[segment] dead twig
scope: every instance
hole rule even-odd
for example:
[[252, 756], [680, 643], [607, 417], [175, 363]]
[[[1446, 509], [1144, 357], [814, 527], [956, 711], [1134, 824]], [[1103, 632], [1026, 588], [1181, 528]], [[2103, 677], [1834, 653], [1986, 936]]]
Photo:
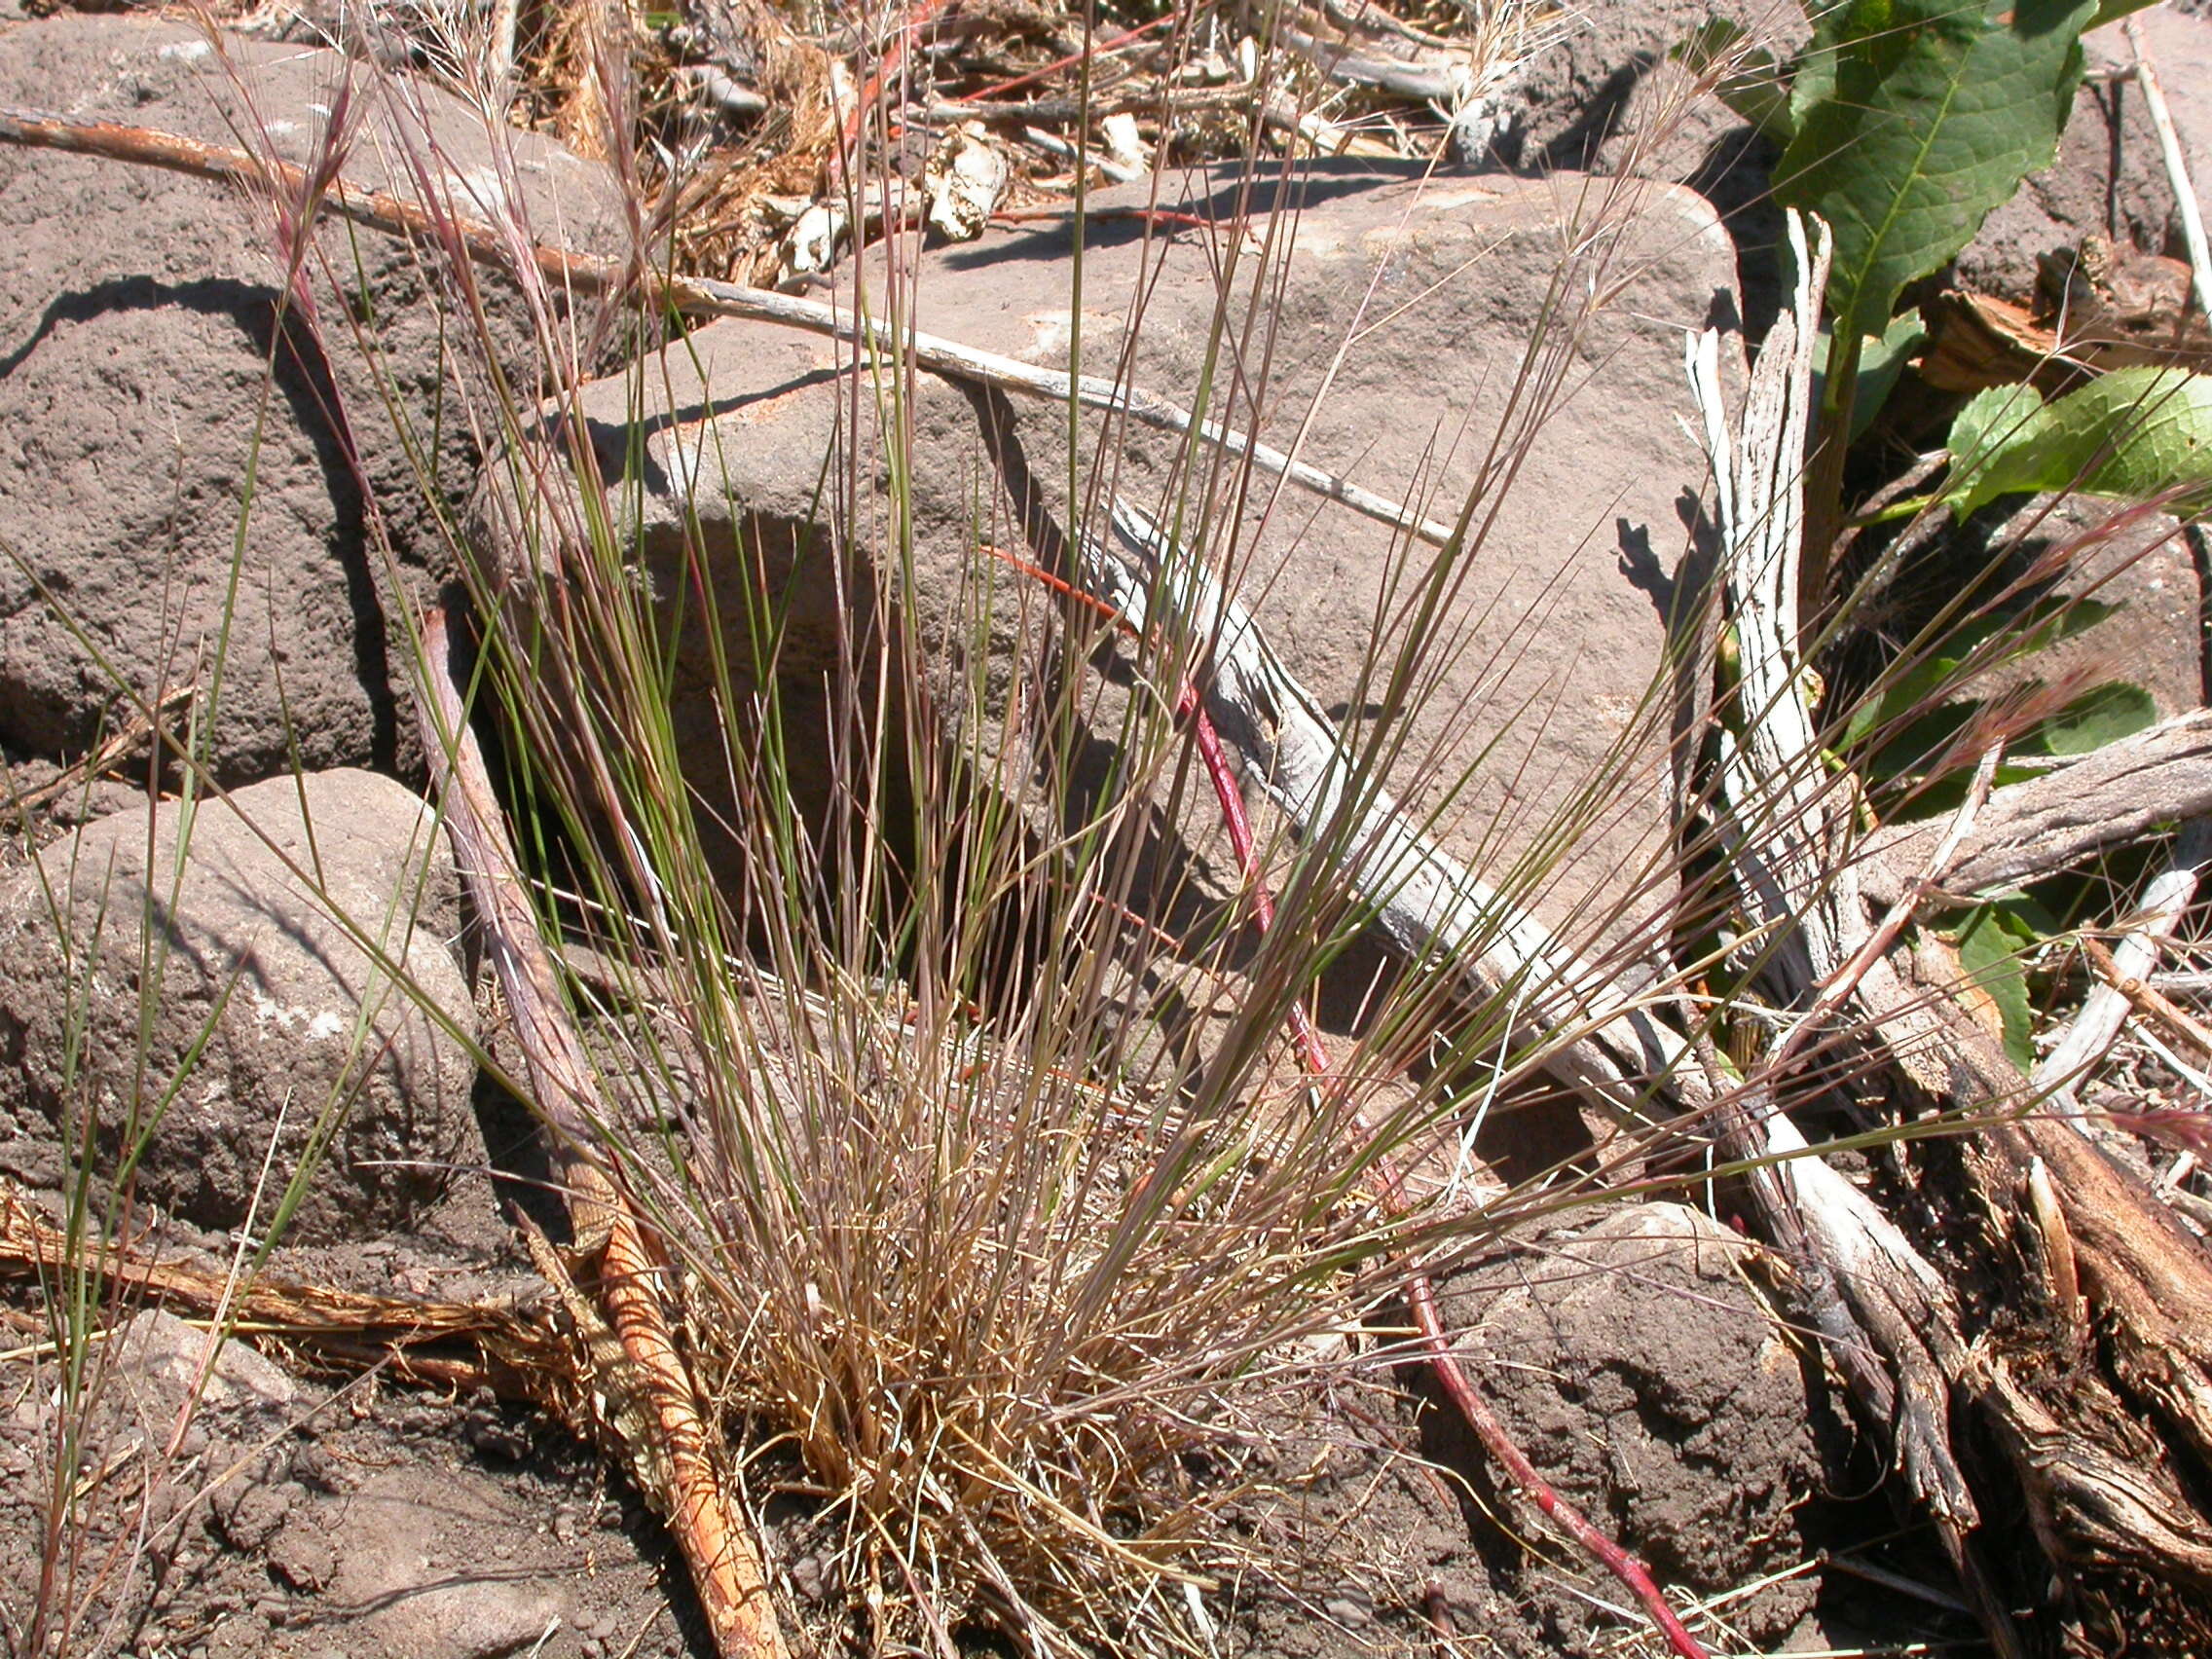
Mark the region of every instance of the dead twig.
[[[325, 199], [331, 209], [350, 221], [387, 234], [424, 237], [496, 269], [526, 261], [551, 285], [571, 295], [615, 298], [695, 318], [743, 317], [854, 342], [958, 380], [1129, 418], [1154, 428], [1198, 439], [1309, 492], [1439, 546], [1451, 542], [1456, 530], [1377, 494], [1138, 387], [1098, 377], [1051, 370], [929, 334], [898, 329], [872, 315], [807, 297], [653, 271], [520, 240], [442, 203], [438, 210], [333, 181]], [[298, 166], [185, 136], [109, 122], [79, 122], [46, 112], [0, 107], [0, 142], [89, 155], [309, 199], [310, 176]]]
[[159, 719], [189, 703], [196, 693], [191, 686], [173, 687], [158, 695], [147, 709], [136, 710], [100, 745], [72, 763], [46, 784], [0, 798], [0, 808], [18, 822], [26, 820], [30, 814], [64, 797], [69, 792], [104, 775], [143, 747], [155, 743]]
[[2032, 1080], [2039, 1092], [2047, 1093], [2062, 1112], [2081, 1113], [2080, 1084], [2109, 1051], [2123, 1027], [2131, 1002], [2139, 999], [2143, 978], [2157, 967], [2159, 944], [2177, 933], [2194, 900], [2205, 866], [2212, 861], [2212, 823], [2201, 820], [2191, 823], [2179, 835], [2167, 867], [2154, 876], [2145, 891], [2138, 920], [2126, 930], [2114, 952], [2084, 937], [2083, 947], [2106, 974], [2109, 983], [2094, 985], [2061, 1032], [2058, 1041], [2036, 1068]]
[[2133, 73], [2144, 94], [2146, 109], [2159, 142], [2161, 155], [2175, 198], [2191, 266], [2194, 287], [2199, 309], [2212, 317], [2212, 245], [2208, 245], [2201, 209], [2156, 66], [2145, 52], [2135, 18], [2124, 18], [2123, 28], [2134, 57]]
[[422, 627], [420, 718], [457, 860], [485, 932], [488, 954], [507, 1003], [539, 1109], [552, 1128], [582, 1259], [597, 1256], [608, 1319], [598, 1327], [564, 1267], [541, 1250], [579, 1323], [607, 1409], [602, 1419], [627, 1450], [641, 1486], [665, 1511], [724, 1659], [787, 1659], [788, 1653], [759, 1557], [728, 1503], [696, 1390], [675, 1344], [659, 1288], [664, 1273], [628, 1201], [596, 1154], [597, 1094], [588, 1058], [559, 997], [552, 966], [503, 830], [487, 770], [448, 666], [450, 645], [443, 615], [433, 610]]
[[[2083, 934], [2077, 941], [2108, 986], [2126, 1000], [2143, 1016], [2160, 1021], [2176, 1036], [2202, 1054], [2212, 1059], [2212, 1029], [2171, 1001], [2148, 978], [2094, 938]], [[2122, 945], [2140, 936], [2129, 934]]]
[[[554, 1330], [523, 1309], [498, 1304], [424, 1303], [364, 1295], [259, 1275], [232, 1296], [227, 1309], [228, 1328], [311, 1347], [317, 1355], [351, 1367], [387, 1366], [395, 1376], [454, 1388], [490, 1387], [503, 1398], [529, 1401], [568, 1416], [580, 1393], [566, 1346]], [[0, 1185], [0, 1275], [46, 1277], [62, 1271], [87, 1272], [186, 1315], [212, 1318], [224, 1310], [230, 1276], [112, 1243], [90, 1251], [42, 1220], [13, 1190]]]

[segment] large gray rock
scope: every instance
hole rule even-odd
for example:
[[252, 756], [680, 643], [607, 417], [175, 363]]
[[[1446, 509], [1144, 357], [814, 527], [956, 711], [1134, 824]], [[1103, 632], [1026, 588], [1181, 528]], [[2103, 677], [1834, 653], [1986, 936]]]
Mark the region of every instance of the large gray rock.
[[[90, 1107], [103, 1161], [111, 1163], [130, 1121], [152, 1129], [138, 1171], [139, 1192], [190, 1222], [217, 1230], [244, 1223], [267, 1162], [263, 1225], [316, 1137], [330, 1137], [290, 1233], [303, 1243], [367, 1236], [404, 1222], [444, 1188], [449, 1170], [485, 1160], [470, 1102], [475, 1069], [462, 1043], [375, 963], [334, 916], [345, 915], [397, 964], [455, 1030], [474, 1034], [472, 1003], [449, 943], [458, 936], [459, 881], [428, 808], [397, 783], [366, 772], [347, 770], [267, 782], [200, 808], [184, 839], [178, 804], [104, 818], [53, 846], [0, 887], [0, 1139], [77, 1143]], [[286, 863], [320, 881], [321, 898]]]
[[544, 1530], [543, 1511], [511, 1488], [470, 1469], [436, 1472], [400, 1468], [378, 1473], [356, 1493], [316, 1503], [313, 1526], [328, 1541], [336, 1567], [324, 1595], [324, 1616], [349, 1651], [416, 1655], [423, 1659], [493, 1659], [522, 1651], [576, 1617], [579, 1573], [504, 1567], [488, 1557], [487, 1539]]
[[[85, 749], [119, 703], [116, 673], [146, 695], [162, 684], [208, 683], [230, 589], [234, 546], [242, 545], [213, 752], [219, 774], [238, 783], [304, 764], [395, 766], [414, 743], [399, 694], [402, 672], [377, 602], [384, 571], [364, 525], [363, 483], [383, 508], [410, 586], [428, 587], [450, 573], [426, 500], [353, 335], [357, 323], [375, 346], [415, 440], [436, 466], [439, 494], [464, 498], [475, 480], [454, 299], [429, 275], [437, 261], [382, 236], [326, 228], [311, 260], [313, 317], [295, 310], [277, 339], [278, 254], [271, 208], [215, 183], [88, 157], [7, 149], [0, 159], [0, 536], [53, 596], [44, 601], [14, 558], [0, 557], [0, 743], [28, 756], [66, 760]], [[224, 37], [220, 54], [187, 23], [65, 14], [0, 34], [0, 102], [173, 130], [225, 145], [261, 130], [287, 160], [308, 163], [349, 68], [340, 55]], [[344, 171], [354, 184], [417, 196], [393, 133], [407, 134], [462, 211], [482, 216], [504, 190], [482, 123], [454, 97], [419, 88], [421, 118], [387, 110], [356, 67], [353, 107], [368, 114]], [[512, 193], [538, 235], [607, 253], [620, 244], [607, 173], [547, 141], [513, 134]], [[510, 284], [488, 280], [482, 290], [501, 354], [531, 387], [525, 312]]]
[[[1720, 1224], [1682, 1203], [1657, 1202], [1614, 1207], [1573, 1237], [1549, 1241], [1449, 1280], [1440, 1293], [1458, 1352], [1511, 1435], [1545, 1478], [1608, 1534], [1642, 1556], [1662, 1583], [1708, 1594], [1731, 1591], [1799, 1563], [1806, 1549], [1792, 1519], [1821, 1475], [1798, 1359], [1744, 1278], [1748, 1244]], [[1808, 1611], [1818, 1586], [1799, 1576], [1729, 1606], [1730, 1626], [1764, 1651]], [[1488, 1456], [1441, 1403], [1426, 1414], [1429, 1454], [1461, 1472], [1481, 1493], [1497, 1478]], [[1562, 1651], [1590, 1650], [1591, 1608], [1557, 1588], [1547, 1573], [1531, 1589]]]
[[[1704, 202], [1669, 185], [1590, 180], [1422, 182], [1411, 172], [1316, 166], [1297, 190], [1299, 216], [1282, 224], [1284, 268], [1248, 309], [1257, 262], [1248, 240], [1234, 277], [1219, 272], [1233, 240], [1263, 231], [1270, 191], [1258, 188], [1253, 229], [1161, 229], [1150, 240], [1126, 218], [1092, 223], [1082, 262], [1083, 366], [1106, 374], [1125, 359], [1134, 385], [1189, 404], [1212, 371], [1217, 412], [1251, 426], [1254, 379], [1267, 377], [1259, 427], [1266, 440], [1385, 494], [1421, 494], [1447, 519], [1483, 475], [1494, 430], [1527, 414], [1510, 403], [1522, 357], [1544, 321], [1604, 289], [1607, 303], [1567, 349], [1553, 336], [1557, 405], [1509, 480], [1493, 474], [1481, 504], [1482, 541], [1454, 576], [1435, 690], [1415, 721], [1404, 753], [1435, 758], [1408, 788], [1412, 809], [1426, 812], [1470, 769], [1446, 839], [1494, 876], [1538, 843], [1564, 811], [1588, 808], [1543, 905], [1552, 915], [1627, 899], [1665, 830], [1661, 770], [1651, 751], [1614, 756], [1660, 667], [1670, 582], [1706, 463], [1683, 425], [1682, 336], [1731, 302], [1729, 240]], [[715, 708], [710, 645], [682, 550], [696, 535], [721, 615], [742, 616], [750, 590], [779, 608], [787, 706], [799, 720], [839, 650], [840, 596], [881, 581], [886, 510], [873, 380], [855, 382], [848, 351], [827, 340], [747, 321], [720, 321], [632, 376], [588, 387], [582, 403], [618, 499], [637, 515], [639, 577], [686, 620], [674, 704], [705, 794], [718, 797], [721, 730], [745, 744], [745, 711]], [[902, 624], [918, 629], [924, 662], [977, 660], [978, 583], [997, 583], [983, 653], [994, 713], [1037, 662], [1043, 592], [976, 550], [987, 540], [1051, 564], [1070, 524], [1065, 408], [999, 397], [924, 374], [904, 414], [912, 431], [911, 518], [917, 581]], [[1235, 519], [1234, 555], [1269, 638], [1310, 691], [1344, 718], [1399, 560], [1389, 529], [1260, 478]], [[1004, 231], [922, 257], [906, 299], [921, 329], [1039, 364], [1066, 365], [1076, 307], [1065, 230]], [[1145, 428], [1116, 429], [1099, 460], [1102, 423], [1085, 418], [1080, 478], [1157, 508], [1182, 446]], [[529, 543], [502, 495], [486, 500], [490, 538], [514, 566], [546, 557], [564, 514], [541, 512]], [[1624, 229], [1599, 232], [1556, 288], [1571, 221], [1610, 190], [1636, 195]], [[1231, 176], [1199, 174], [1163, 190], [1162, 207], [1222, 220], [1238, 191]], [[828, 750], [797, 742], [820, 775], [800, 778], [802, 797], [830, 792]], [[1092, 196], [1101, 214], [1144, 203], [1140, 188]], [[734, 621], [719, 645], [742, 667], [750, 658]]]

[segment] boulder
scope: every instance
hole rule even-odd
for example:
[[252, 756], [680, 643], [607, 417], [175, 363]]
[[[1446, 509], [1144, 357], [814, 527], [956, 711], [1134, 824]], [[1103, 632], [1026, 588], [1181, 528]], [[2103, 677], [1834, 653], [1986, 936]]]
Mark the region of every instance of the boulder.
[[[1641, 1555], [1662, 1583], [1708, 1595], [1736, 1589], [1799, 1563], [1807, 1551], [1792, 1518], [1822, 1475], [1798, 1359], [1744, 1278], [1747, 1242], [1698, 1210], [1676, 1202], [1615, 1206], [1573, 1236], [1546, 1241], [1449, 1279], [1439, 1292], [1459, 1354], [1510, 1434], [1549, 1483], [1610, 1536]], [[1763, 1652], [1808, 1612], [1818, 1587], [1799, 1576], [1729, 1604], [1729, 1627]], [[1494, 1490], [1493, 1465], [1441, 1401], [1424, 1412], [1426, 1451], [1485, 1494]], [[1539, 1574], [1534, 1596], [1564, 1652], [1588, 1650], [1591, 1609]]]
[[[1310, 461], [1449, 519], [1482, 479], [1477, 542], [1450, 578], [1453, 653], [1431, 653], [1438, 685], [1414, 720], [1405, 754], [1431, 759], [1398, 781], [1412, 810], [1430, 812], [1470, 773], [1446, 820], [1453, 849], [1495, 876], [1538, 844], [1564, 812], [1586, 818], [1539, 904], [1556, 918], [1627, 901], [1666, 829], [1663, 770], [1648, 746], [1616, 755], [1660, 669], [1673, 575], [1706, 462], [1683, 424], [1682, 337], [1733, 304], [1729, 239], [1701, 199], [1667, 185], [1588, 179], [1424, 181], [1415, 170], [1316, 164], [1292, 184], [1265, 280], [1254, 279], [1272, 198], [1222, 171], [1163, 184], [1160, 207], [1180, 216], [1152, 228], [1126, 215], [1149, 201], [1148, 188], [1093, 192], [1077, 299], [1068, 228], [993, 230], [976, 243], [923, 253], [901, 296], [920, 329], [1044, 366], [1067, 366], [1080, 313], [1082, 365], [1189, 405], [1210, 382], [1216, 414]], [[615, 501], [630, 514], [637, 575], [683, 624], [673, 701], [704, 795], [726, 808], [719, 734], [744, 725], [712, 695], [717, 650], [743, 668], [745, 594], [774, 595], [789, 718], [803, 718], [836, 657], [850, 595], [895, 590], [927, 664], [978, 666], [991, 715], [1042, 663], [1044, 590], [980, 550], [986, 541], [1052, 567], [1071, 533], [1066, 408], [919, 375], [903, 418], [912, 436], [903, 517], [914, 546], [910, 590], [888, 581], [879, 556], [893, 504], [875, 423], [880, 388], [835, 342], [760, 323], [725, 319], [629, 375], [588, 387], [580, 401]], [[1260, 476], [1212, 535], [1286, 664], [1340, 719], [1349, 714], [1391, 582], [1433, 557], [1382, 525]], [[1154, 510], [1176, 487], [1184, 445], [1149, 429], [1085, 416], [1075, 475]], [[1599, 286], [1607, 301], [1579, 331], [1548, 336], [1555, 402], [1515, 468], [1490, 471], [1493, 437], [1528, 415], [1513, 393], [1530, 341]], [[571, 510], [555, 499], [522, 517], [502, 490], [480, 507], [494, 555], [515, 570], [550, 564]], [[724, 629], [712, 641], [682, 562], [695, 536]], [[828, 750], [797, 742], [818, 763], [798, 793], [828, 797]], [[1634, 206], [1591, 235], [1607, 192]], [[886, 293], [881, 256], [863, 266], [874, 294]], [[1194, 472], [1204, 486], [1218, 458], [1201, 454]]]
[[326, 1589], [323, 1617], [350, 1651], [419, 1655], [421, 1659], [493, 1659], [522, 1651], [576, 1618], [581, 1572], [505, 1567], [489, 1557], [487, 1538], [544, 1531], [544, 1511], [507, 1484], [466, 1467], [446, 1471], [395, 1468], [374, 1475], [358, 1493], [316, 1503], [313, 1529], [327, 1539], [336, 1566]]
[[[378, 600], [387, 571], [367, 530], [364, 487], [384, 511], [406, 585], [424, 590], [451, 573], [435, 513], [475, 484], [458, 306], [432, 256], [378, 235], [326, 227], [306, 269], [314, 303], [280, 313], [281, 261], [269, 206], [216, 183], [102, 159], [9, 148], [0, 155], [0, 745], [25, 757], [71, 759], [129, 712], [117, 676], [139, 692], [212, 682], [217, 653], [226, 658], [212, 738], [217, 774], [234, 785], [304, 765], [396, 767], [415, 744], [400, 693], [405, 673]], [[416, 198], [405, 153], [412, 148], [461, 211], [482, 216], [508, 198], [539, 235], [602, 253], [622, 245], [607, 171], [532, 135], [491, 134], [461, 100], [424, 87], [381, 95], [371, 74], [337, 54], [205, 34], [188, 23], [65, 14], [0, 33], [0, 103], [166, 129], [232, 146], [240, 130], [307, 165], [346, 86], [363, 122], [343, 171], [351, 183]], [[481, 285], [499, 356], [533, 387], [527, 312], [510, 283]], [[425, 496], [355, 335], [371, 341], [411, 436], [437, 473]]]
[[[458, 878], [428, 808], [397, 783], [363, 771], [344, 770], [271, 781], [199, 806], [188, 827], [179, 802], [104, 818], [51, 846], [0, 889], [0, 1129], [16, 1140], [81, 1145], [88, 1111], [106, 1166], [136, 1125], [146, 1133], [136, 1191], [182, 1219], [209, 1230], [242, 1226], [260, 1192], [257, 1226], [268, 1227], [286, 1185], [328, 1138], [287, 1235], [304, 1243], [366, 1237], [402, 1224], [442, 1191], [453, 1168], [485, 1161], [470, 1101], [476, 1068], [457, 1031], [474, 1036], [473, 1004], [450, 944], [460, 935]], [[356, 938], [368, 939], [413, 981], [410, 991], [378, 967]]]

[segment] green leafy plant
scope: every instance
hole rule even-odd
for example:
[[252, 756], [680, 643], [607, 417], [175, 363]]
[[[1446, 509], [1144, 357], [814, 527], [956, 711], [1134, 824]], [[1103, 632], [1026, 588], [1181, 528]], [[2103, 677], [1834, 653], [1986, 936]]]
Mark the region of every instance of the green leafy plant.
[[2212, 504], [2212, 377], [2178, 369], [2129, 368], [2103, 375], [2048, 402], [2031, 386], [1998, 387], [1979, 392], [1956, 415], [1949, 432], [1950, 469], [1939, 499], [1961, 520], [1999, 497], [2014, 493], [2062, 492], [2132, 500], [2161, 499], [2183, 516]]
[[1711, 22], [1680, 50], [1686, 60], [1720, 71], [1717, 93], [1783, 148], [1772, 186], [1777, 202], [1819, 215], [1835, 239], [1825, 305], [1831, 331], [1808, 485], [1808, 604], [1820, 603], [1826, 542], [1837, 529], [1845, 451], [1862, 423], [1859, 398], [1884, 396], [1895, 373], [1862, 385], [1860, 369], [1870, 340], [1884, 357], [1897, 357], [1892, 319], [1906, 286], [1938, 271], [1963, 250], [1990, 212], [2011, 198], [2025, 177], [2050, 163], [2083, 75], [2082, 33], [2138, 8], [2140, 0], [1806, 0], [1814, 38], [1792, 63], [1782, 64], [1728, 23]]

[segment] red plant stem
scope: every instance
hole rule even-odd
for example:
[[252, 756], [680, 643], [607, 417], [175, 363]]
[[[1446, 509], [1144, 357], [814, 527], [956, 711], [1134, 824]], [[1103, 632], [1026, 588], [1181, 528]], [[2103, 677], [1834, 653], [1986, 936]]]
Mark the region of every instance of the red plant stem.
[[869, 77], [858, 98], [844, 132], [840, 153], [857, 164], [857, 146], [868, 108], [903, 71], [910, 42], [944, 11], [950, 0], [919, 0], [909, 8], [904, 22], [875, 72]]
[[[1684, 1626], [1641, 1561], [1605, 1535], [1545, 1480], [1479, 1393], [1452, 1346], [1431, 1280], [1424, 1271], [1411, 1270], [1405, 1291], [1424, 1354], [1442, 1389], [1491, 1457], [1530, 1500], [1634, 1594], [1678, 1659], [1710, 1659], [1704, 1648]], [[1232, 844], [1247, 883], [1255, 922], [1263, 932], [1273, 923], [1273, 903], [1258, 866], [1254, 840], [1241, 793], [1216, 731], [1190, 682], [1185, 682], [1178, 695], [1177, 714], [1192, 719], [1199, 755], [1222, 808]], [[1295, 1046], [1305, 1068], [1315, 1077], [1327, 1076], [1328, 1060], [1318, 1033], [1303, 1006], [1294, 1003], [1289, 1017]], [[1403, 1182], [1390, 1160], [1380, 1160], [1385, 1201], [1400, 1214], [1405, 1210]]]
[[1176, 21], [1179, 14], [1171, 13], [1124, 31], [1096, 45], [1008, 80], [961, 94], [958, 101], [967, 102], [993, 97], [1041, 80], [1053, 73], [1081, 62], [1086, 56], [1100, 57], [1140, 37]]
[[[1429, 1275], [1417, 1267], [1408, 1273], [1407, 1298], [1425, 1357], [1445, 1394], [1491, 1457], [1530, 1500], [1634, 1594], [1677, 1659], [1711, 1659], [1680, 1620], [1641, 1561], [1606, 1536], [1544, 1479], [1478, 1392], [1453, 1347]], [[1177, 693], [1176, 716], [1191, 720], [1200, 758], [1221, 807], [1233, 849], [1247, 886], [1255, 923], [1263, 933], [1273, 924], [1274, 903], [1259, 866], [1255, 840], [1237, 778], [1193, 682], [1185, 679]], [[1312, 1077], [1327, 1077], [1330, 1068], [1325, 1047], [1303, 1004], [1293, 1003], [1288, 1019], [1302, 1065]], [[1091, 605], [1128, 626], [1112, 608], [1029, 561], [994, 546], [990, 553], [1059, 593]], [[1385, 1202], [1397, 1213], [1405, 1212], [1404, 1183], [1393, 1160], [1379, 1158]]]

